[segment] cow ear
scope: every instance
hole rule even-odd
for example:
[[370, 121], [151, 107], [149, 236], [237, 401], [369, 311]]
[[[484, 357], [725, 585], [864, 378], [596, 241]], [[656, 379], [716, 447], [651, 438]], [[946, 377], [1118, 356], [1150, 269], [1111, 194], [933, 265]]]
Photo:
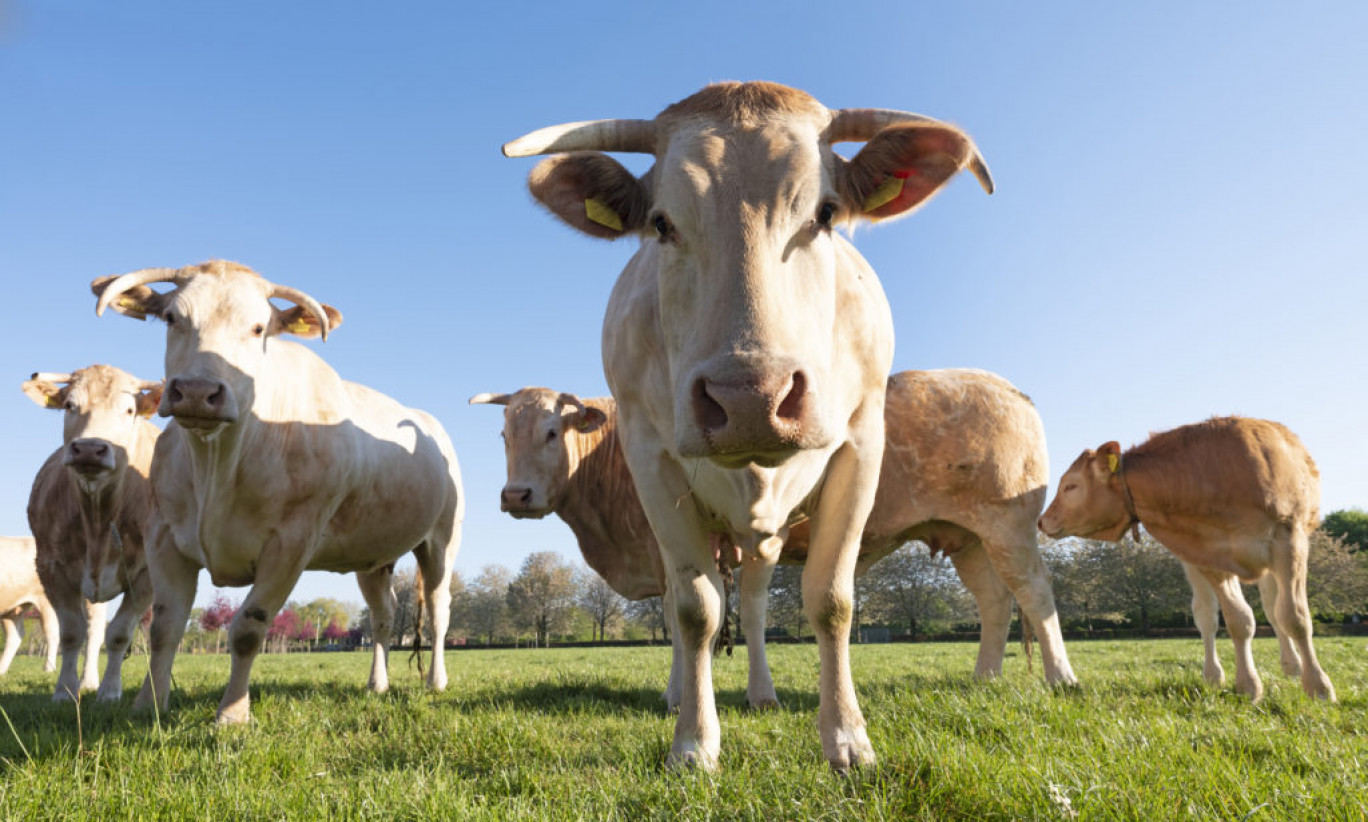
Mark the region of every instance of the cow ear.
[[163, 393], [164, 383], [158, 382], [156, 383], [144, 383], [136, 397], [136, 412], [138, 416], [149, 417], [157, 412]]
[[492, 404], [506, 406], [510, 404], [512, 398], [512, 394], [497, 394], [486, 392], [473, 396], [468, 400], [468, 404]]
[[[278, 333], [287, 333], [306, 338], [320, 336], [321, 328], [316, 317], [304, 307], [296, 305], [285, 309], [276, 309], [277, 329]], [[324, 304], [323, 309], [327, 313], [330, 332], [334, 331], [343, 323], [343, 315], [334, 307]]]
[[[166, 305], [167, 296], [154, 291], [146, 285], [140, 285], [126, 290], [109, 306], [119, 313], [143, 321], [149, 316], [160, 316]], [[109, 275], [92, 280], [91, 290], [98, 299], [108, 286], [119, 275]]]
[[33, 378], [24, 382], [21, 387], [24, 393], [42, 408], [57, 409], [62, 408], [65, 402], [66, 386], [50, 380], [41, 379], [35, 374]]
[[595, 237], [613, 239], [636, 232], [644, 227], [650, 207], [650, 199], [642, 183], [613, 158], [599, 152], [577, 152], [548, 158], [537, 165], [529, 175], [529, 190], [536, 199], [558, 217], [576, 229]]
[[972, 141], [959, 130], [945, 124], [900, 124], [881, 129], [841, 171], [840, 191], [846, 206], [854, 215], [871, 220], [880, 220], [905, 214], [927, 200], [964, 166], [974, 151]]
[[575, 429], [581, 433], [590, 433], [602, 427], [607, 421], [607, 416], [603, 411], [597, 408], [586, 406], [583, 413], [577, 414], [575, 421]]
[[1104, 473], [1109, 474], [1117, 473], [1120, 466], [1121, 452], [1119, 443], [1115, 441], [1107, 441], [1096, 450], [1097, 462], [1099, 466], [1105, 466]]

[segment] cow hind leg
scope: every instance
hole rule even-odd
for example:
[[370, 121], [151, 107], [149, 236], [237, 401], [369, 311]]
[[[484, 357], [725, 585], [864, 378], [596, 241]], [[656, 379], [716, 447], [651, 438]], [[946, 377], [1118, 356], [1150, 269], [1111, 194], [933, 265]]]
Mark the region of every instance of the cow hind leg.
[[1273, 573], [1266, 573], [1259, 580], [1258, 584], [1264, 611], [1279, 641], [1280, 663], [1284, 675], [1291, 677], [1300, 677], [1302, 670], [1301, 657], [1288, 631], [1283, 628], [1278, 615], [1280, 595], [1277, 579]]
[[683, 692], [683, 648], [678, 624], [675, 599], [667, 583], [662, 603], [665, 629], [669, 633], [672, 649], [671, 668], [666, 688], [662, 696], [667, 712], [672, 713], [679, 710]]
[[358, 572], [356, 576], [358, 585], [370, 611], [373, 651], [372, 666], [368, 686], [374, 693], [385, 693], [388, 689], [387, 665], [397, 601], [393, 586], [393, 565], [388, 565], [370, 572]]
[[1277, 621], [1280, 629], [1288, 635], [1299, 651], [1301, 659], [1301, 682], [1304, 690], [1309, 696], [1335, 702], [1336, 697], [1333, 685], [1318, 663], [1312, 643], [1312, 623], [1306, 592], [1307, 557], [1309, 548], [1308, 536], [1303, 529], [1294, 529], [1274, 547], [1272, 572], [1277, 578]]
[[769, 586], [779, 551], [775, 550], [744, 556], [740, 577], [740, 620], [745, 639], [748, 661], [747, 701], [751, 708], [759, 710], [778, 708], [779, 704], [767, 660], [765, 645], [765, 628]]
[[1021, 610], [1032, 623], [1040, 647], [1046, 683], [1053, 686], [1075, 686], [1079, 683], [1072, 669], [1063, 640], [1061, 623], [1054, 599], [1050, 579], [1035, 538], [1034, 525], [1029, 524], [1013, 539], [984, 539], [984, 546], [993, 568], [1015, 597]]
[[441, 692], [447, 687], [448, 679], [445, 664], [445, 639], [450, 620], [452, 567], [457, 549], [457, 539], [451, 539], [440, 549], [435, 549], [432, 542], [425, 543], [414, 550], [414, 554], [417, 559], [432, 636], [432, 663], [428, 672], [427, 685], [431, 690]]
[[981, 626], [980, 642], [975, 674], [978, 678], [992, 678], [1001, 675], [1011, 616], [1012, 595], [1009, 588], [992, 568], [988, 555], [979, 541], [975, 539], [965, 546], [951, 553], [950, 557], [962, 582], [974, 598], [978, 609]]
[[1, 621], [3, 621], [5, 633], [5, 642], [3, 655], [0, 655], [0, 674], [6, 674], [21, 644], [23, 636], [21, 617], [15, 616], [13, 617], [4, 617]]
[[1217, 653], [1215, 644], [1219, 623], [1219, 603], [1216, 590], [1206, 578], [1195, 566], [1182, 562], [1182, 566], [1192, 590], [1192, 609], [1194, 620], [1202, 640], [1204, 653], [1203, 678], [1208, 683], [1214, 686], [1221, 686], [1224, 681], [1224, 672]]

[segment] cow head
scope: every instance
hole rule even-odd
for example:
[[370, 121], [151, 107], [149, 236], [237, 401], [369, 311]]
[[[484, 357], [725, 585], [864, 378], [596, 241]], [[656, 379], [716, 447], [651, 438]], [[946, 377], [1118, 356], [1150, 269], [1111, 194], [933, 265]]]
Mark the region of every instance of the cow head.
[[1052, 539], [1070, 536], [1114, 541], [1120, 539], [1131, 522], [1119, 474], [1121, 460], [1120, 445], [1111, 440], [1095, 450], [1085, 450], [1062, 476], [1056, 496], [1038, 521], [1038, 528]]
[[[83, 594], [90, 600], [106, 601], [120, 592], [124, 584], [117, 578], [122, 564], [117, 559], [121, 546], [104, 527], [103, 519], [115, 513], [105, 505], [121, 484], [145, 420], [155, 411], [163, 393], [162, 383], [142, 381], [119, 369], [96, 364], [69, 374], [36, 373], [21, 386], [26, 394], [42, 407], [64, 411], [62, 462], [84, 497], [83, 511], [99, 514], [101, 531], [87, 534], [85, 567], [82, 582]], [[96, 523], [87, 517], [87, 528]]]
[[[653, 120], [616, 120], [569, 124], [539, 130], [503, 146], [507, 156], [559, 153], [535, 167], [528, 182], [533, 195], [562, 220], [592, 236], [612, 239], [630, 234], [656, 245], [660, 316], [674, 391], [675, 448], [682, 457], [705, 457], [730, 468], [749, 463], [776, 465], [801, 449], [826, 448], [845, 425], [829, 384], [838, 365], [833, 352], [839, 310], [836, 278], [842, 250], [832, 233], [838, 225], [908, 214], [968, 164], [989, 192], [992, 181], [972, 141], [958, 129], [922, 116], [884, 110], [829, 110], [803, 92], [770, 83], [728, 83], [710, 86], [665, 110]], [[655, 165], [638, 179], [602, 151], [653, 153]], [[854, 158], [846, 161], [830, 147], [841, 140], [867, 142]]]
[[508, 480], [501, 493], [501, 509], [517, 518], [542, 518], [556, 510], [578, 465], [581, 455], [579, 436], [599, 429], [608, 421], [603, 411], [587, 406], [573, 394], [557, 392], [542, 388], [525, 388], [513, 394], [480, 393], [469, 400], [471, 404], [505, 405], [503, 437], [505, 445]]
[[[147, 269], [116, 277], [102, 277], [91, 284], [98, 298], [97, 315], [109, 307], [140, 320], [155, 315], [167, 325], [165, 364], [167, 380], [158, 411], [162, 417], [172, 416], [183, 429], [209, 439], [253, 409], [256, 379], [265, 373], [273, 339], [282, 334], [324, 337], [341, 323], [341, 313], [301, 292], [266, 281], [250, 269], [235, 263], [218, 260], [180, 269]], [[160, 282], [173, 283], [174, 289], [160, 294], [147, 286]], [[294, 305], [281, 309], [270, 301], [276, 297]]]

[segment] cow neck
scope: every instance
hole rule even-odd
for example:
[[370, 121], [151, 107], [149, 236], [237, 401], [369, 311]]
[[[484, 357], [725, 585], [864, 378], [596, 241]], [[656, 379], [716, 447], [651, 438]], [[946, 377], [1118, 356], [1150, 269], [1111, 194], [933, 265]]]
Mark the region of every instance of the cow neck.
[[1131, 467], [1131, 460], [1123, 456], [1118, 458], [1117, 477], [1122, 493], [1123, 502], [1129, 521], [1121, 528], [1121, 533], [1130, 530], [1134, 540], [1138, 542], [1140, 538], [1139, 529], [1141, 522], [1127, 476], [1128, 471]]
[[109, 542], [112, 538], [118, 547], [122, 549], [122, 540], [118, 534], [116, 520], [121, 510], [123, 482], [123, 472], [118, 473], [98, 488], [90, 489], [68, 469], [63, 470], [68, 470], [76, 495], [83, 537], [88, 550], [90, 545], [98, 544], [103, 555], [106, 551]]
[[[616, 544], [623, 538], [638, 540], [646, 536], [635, 532], [629, 511], [639, 508], [616, 426], [616, 420], [611, 409], [602, 409], [611, 417], [595, 431], [584, 433], [576, 431], [572, 437], [571, 463], [564, 504], [557, 507], [562, 517], [581, 540], [588, 535], [608, 544]], [[629, 533], [618, 534], [619, 525], [626, 526]]]
[[216, 530], [216, 526], [208, 522], [211, 513], [217, 511], [231, 516], [233, 495], [237, 486], [236, 476], [243, 443], [248, 437], [248, 430], [254, 423], [253, 415], [249, 414], [228, 426], [215, 437], [207, 441], [184, 430], [180, 432], [191, 458], [196, 515], [200, 532], [198, 536], [201, 545], [207, 545], [205, 535]]

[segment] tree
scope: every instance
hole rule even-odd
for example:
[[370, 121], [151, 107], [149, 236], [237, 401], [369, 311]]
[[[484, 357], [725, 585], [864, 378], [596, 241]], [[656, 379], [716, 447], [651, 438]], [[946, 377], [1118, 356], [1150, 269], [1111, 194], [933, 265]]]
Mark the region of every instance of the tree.
[[1368, 560], [1362, 550], [1356, 552], [1344, 538], [1319, 529], [1311, 534], [1308, 559], [1307, 591], [1310, 607], [1313, 614], [1342, 619], [1346, 615], [1368, 612]]
[[801, 579], [803, 567], [795, 565], [778, 565], [774, 569], [769, 588], [769, 600], [767, 614], [767, 625], [772, 628], [780, 629], [794, 636], [802, 636], [808, 621], [803, 608]]
[[1084, 570], [1095, 580], [1098, 605], [1101, 610], [1117, 611], [1127, 620], [1138, 624], [1141, 629], [1148, 629], [1155, 621], [1163, 619], [1186, 621], [1192, 593], [1181, 564], [1167, 549], [1143, 530], [1139, 542], [1128, 536], [1117, 542], [1079, 541], [1084, 543], [1078, 558]]
[[221, 590], [202, 611], [199, 620], [199, 626], [204, 632], [214, 634], [215, 640], [214, 653], [220, 652], [223, 629], [227, 627], [238, 609], [239, 604], [230, 600]]
[[451, 599], [449, 624], [446, 638], [463, 637], [470, 633], [467, 627], [464, 623], [465, 613], [463, 602], [467, 594], [465, 582], [458, 572], [453, 569], [449, 588]]
[[582, 568], [577, 572], [579, 593], [577, 600], [579, 607], [588, 615], [592, 622], [592, 638], [601, 643], [606, 637], [606, 631], [610, 625], [614, 625], [624, 616], [626, 600], [620, 595], [600, 576], [591, 570]]
[[669, 641], [667, 622], [665, 618], [663, 597], [651, 596], [643, 599], [627, 603], [625, 610], [626, 616], [629, 621], [648, 631], [652, 641], [656, 641], [658, 633], [662, 640]]
[[486, 565], [465, 591], [458, 609], [462, 616], [462, 620], [473, 636], [483, 637], [486, 644], [492, 644], [496, 638], [504, 636], [509, 630], [509, 618], [507, 596], [512, 573], [503, 565]]
[[276, 651], [282, 653], [287, 650], [289, 639], [298, 633], [301, 622], [299, 615], [293, 610], [287, 607], [281, 610], [274, 619], [267, 633], [267, 642], [275, 644]]
[[1326, 515], [1320, 528], [1328, 535], [1340, 538], [1353, 551], [1368, 551], [1368, 512], [1360, 508], [1350, 508], [1335, 511]]
[[913, 635], [926, 630], [930, 622], [951, 622], [966, 618], [972, 613], [972, 608], [951, 563], [944, 555], [931, 552], [920, 543], [912, 543], [903, 546], [871, 567], [862, 586], [867, 593], [866, 619], [906, 627], [908, 633]]
[[329, 598], [319, 598], [302, 605], [290, 604], [296, 612], [314, 628], [314, 635], [300, 638], [313, 644], [317, 644], [322, 637], [326, 628], [335, 622], [345, 626], [349, 620], [349, 609], [347, 605], [335, 599]]
[[549, 647], [550, 634], [562, 632], [569, 625], [577, 593], [573, 569], [555, 552], [545, 551], [531, 554], [525, 560], [518, 574], [508, 586], [507, 598], [510, 614], [515, 625], [534, 633], [537, 644]]

